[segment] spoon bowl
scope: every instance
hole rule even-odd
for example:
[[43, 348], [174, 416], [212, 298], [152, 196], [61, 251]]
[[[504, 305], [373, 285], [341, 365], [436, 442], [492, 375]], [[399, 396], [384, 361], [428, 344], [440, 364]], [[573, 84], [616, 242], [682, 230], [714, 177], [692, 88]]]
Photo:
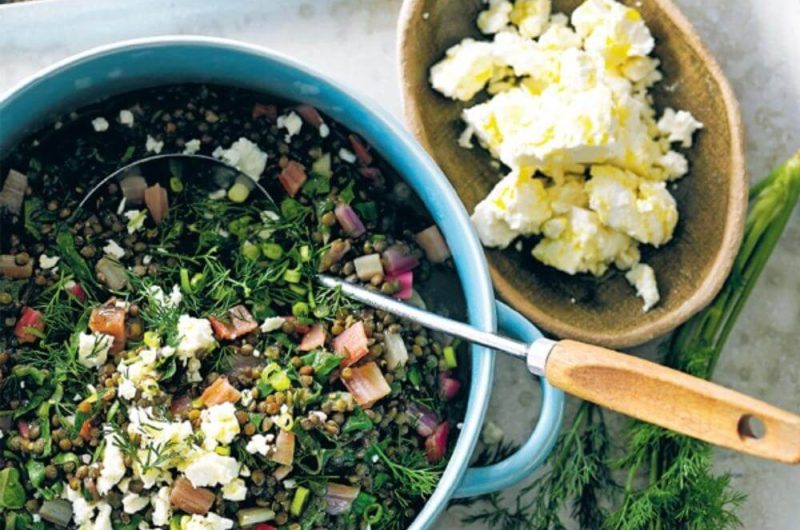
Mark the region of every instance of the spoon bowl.
[[[721, 70], [686, 19], [670, 0], [623, 0], [623, 4], [636, 5], [656, 39], [654, 55], [660, 59], [665, 79], [652, 90], [658, 112], [669, 106], [688, 110], [705, 125], [688, 155], [691, 170], [672, 191], [677, 200], [680, 217], [672, 242], [656, 251], [643, 247], [643, 260], [655, 269], [661, 293], [661, 303], [643, 315], [639, 299], [622, 274], [615, 272], [600, 280], [586, 275], [570, 276], [536, 262], [527, 251], [487, 250], [493, 282], [501, 297], [545, 330], [555, 335], [616, 348], [638, 345], [673, 330], [712, 300], [728, 275], [741, 240], [746, 210], [747, 191], [741, 119], [735, 96]], [[463, 149], [457, 143], [464, 126], [459, 117], [466, 104], [446, 99], [429, 87], [429, 68], [443, 57], [446, 50], [466, 37], [485, 39], [474, 23], [485, 4], [480, 0], [406, 0], [401, 13], [399, 53], [405, 119], [412, 132], [445, 172], [470, 213], [501, 177], [489, 154], [481, 148]], [[553, 12], [571, 13], [581, 0], [553, 0]]]

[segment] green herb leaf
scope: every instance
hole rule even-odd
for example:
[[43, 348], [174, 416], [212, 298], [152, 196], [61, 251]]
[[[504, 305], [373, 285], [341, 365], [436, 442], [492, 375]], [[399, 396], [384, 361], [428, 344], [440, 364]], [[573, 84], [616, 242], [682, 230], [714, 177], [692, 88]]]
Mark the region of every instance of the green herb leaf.
[[15, 468], [5, 468], [0, 473], [0, 508], [11, 509], [19, 509], [23, 507], [26, 501], [26, 496], [25, 491], [20, 481], [20, 472]]
[[346, 433], [369, 430], [373, 427], [373, 423], [361, 407], [357, 407], [348, 418], [343, 428], [343, 432]]

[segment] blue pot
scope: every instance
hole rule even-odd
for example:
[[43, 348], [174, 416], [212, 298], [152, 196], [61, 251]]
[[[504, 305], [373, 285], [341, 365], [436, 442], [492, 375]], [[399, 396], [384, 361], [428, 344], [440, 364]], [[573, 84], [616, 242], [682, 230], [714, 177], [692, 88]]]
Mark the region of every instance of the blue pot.
[[[25, 136], [67, 111], [105, 97], [146, 87], [184, 82], [204, 82], [242, 87], [313, 105], [365, 138], [399, 173], [423, 200], [447, 240], [465, 293], [470, 322], [480, 329], [495, 330], [499, 321], [501, 331], [529, 342], [541, 336], [538, 330], [513, 310], [495, 301], [484, 254], [464, 207], [446, 178], [435, 164], [396, 120], [373, 103], [282, 55], [268, 50], [227, 40], [197, 37], [162, 37], [129, 41], [88, 51], [58, 63], [25, 81], [0, 97], [0, 152], [8, 149]], [[480, 434], [491, 392], [494, 366], [494, 353], [482, 347], [473, 347], [471, 359], [472, 372], [468, 406], [456, 446], [438, 487], [410, 528], [416, 530], [429, 528], [451, 498], [478, 495], [509, 487], [530, 475], [544, 460], [556, 441], [563, 413], [564, 395], [541, 379], [542, 398], [538, 422], [529, 439], [516, 454], [497, 464], [481, 468], [469, 468], [469, 460]]]

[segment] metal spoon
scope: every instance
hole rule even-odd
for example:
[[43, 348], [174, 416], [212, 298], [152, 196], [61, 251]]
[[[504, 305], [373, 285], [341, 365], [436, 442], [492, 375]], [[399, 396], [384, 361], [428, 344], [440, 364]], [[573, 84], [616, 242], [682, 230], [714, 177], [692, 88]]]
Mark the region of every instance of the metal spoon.
[[86, 194], [79, 204], [78, 209], [84, 208], [90, 199], [102, 191], [110, 182], [123, 180], [126, 176], [135, 175], [152, 174], [154, 179], [161, 180], [168, 177], [177, 169], [184, 170], [181, 164], [195, 164], [199, 167], [213, 172], [213, 177], [211, 181], [217, 189], [227, 189], [236, 182], [240, 182], [246, 185], [251, 191], [255, 189], [274, 206], [277, 208], [275, 201], [263, 186], [251, 178], [245, 175], [238, 169], [215, 157], [199, 154], [165, 153], [141, 158], [119, 168], [104, 178], [90, 190]]
[[[782, 462], [800, 464], [800, 417], [726, 388], [661, 365], [607, 349], [569, 340], [556, 341], [542, 338], [527, 344], [473, 327], [414, 307], [335, 277], [320, 275], [317, 280], [328, 288], [339, 288], [349, 298], [410, 321], [510, 355], [525, 361], [530, 372], [546, 378], [552, 385], [581, 398], [635, 418], [730, 449]], [[759, 435], [760, 426], [766, 431]]]
[[[796, 464], [800, 463], [800, 417], [726, 388], [655, 363], [600, 347], [569, 340], [555, 341], [543, 338], [527, 344], [473, 327], [414, 307], [334, 277], [319, 275], [317, 279], [322, 286], [339, 289], [350, 298], [429, 328], [508, 354], [525, 361], [530, 372], [545, 378], [554, 386], [566, 392], [616, 411], [710, 443], [769, 459]], [[146, 164], [163, 160], [213, 162], [218, 170], [235, 177], [229, 183], [241, 177], [239, 171], [214, 158], [201, 155], [175, 154], [150, 157], [130, 164], [114, 172], [93, 188], [82, 202], [81, 207], [110, 180], [138, 169]], [[262, 186], [253, 182], [254, 187], [274, 205], [274, 200]]]

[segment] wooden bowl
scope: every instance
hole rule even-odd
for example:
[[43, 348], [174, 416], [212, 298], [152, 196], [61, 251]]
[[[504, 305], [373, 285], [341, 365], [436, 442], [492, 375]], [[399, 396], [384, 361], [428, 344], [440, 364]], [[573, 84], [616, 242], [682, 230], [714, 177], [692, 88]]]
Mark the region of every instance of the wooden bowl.
[[[636, 4], [656, 39], [655, 55], [661, 60], [665, 79], [652, 90], [659, 113], [667, 106], [688, 110], [705, 125], [688, 155], [692, 168], [673, 191], [681, 214], [672, 242], [656, 250], [642, 245], [643, 261], [655, 268], [662, 301], [647, 313], [642, 313], [642, 301], [618, 271], [600, 281], [588, 275], [571, 276], [542, 265], [525, 252], [486, 249], [494, 284], [501, 297], [545, 330], [557, 336], [618, 348], [635, 346], [673, 330], [712, 300], [726, 279], [742, 237], [747, 200], [747, 188], [740, 112], [733, 92], [721, 70], [683, 14], [668, 0], [625, 0], [624, 4]], [[464, 127], [459, 115], [466, 104], [446, 99], [429, 87], [429, 68], [443, 57], [447, 49], [466, 37], [486, 39], [477, 29], [474, 21], [484, 5], [480, 0], [405, 0], [399, 23], [399, 55], [405, 118], [412, 132], [445, 172], [470, 212], [487, 195], [502, 174], [490, 165], [491, 155], [479, 146], [467, 151], [456, 143]], [[581, 0], [553, 0], [553, 12], [571, 13]]]

